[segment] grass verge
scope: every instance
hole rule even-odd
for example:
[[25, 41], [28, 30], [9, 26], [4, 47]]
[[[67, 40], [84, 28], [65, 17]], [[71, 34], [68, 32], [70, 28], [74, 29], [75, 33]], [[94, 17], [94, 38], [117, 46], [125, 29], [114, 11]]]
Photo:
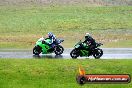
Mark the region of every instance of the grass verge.
[[131, 63], [132, 65], [132, 60], [109, 60], [80, 60], [82, 59], [73, 60], [49, 59], [43, 58], [45, 59], [29, 59], [31, 60], [25, 59], [0, 59], [0, 88], [81, 88], [79, 87], [84, 88], [131, 88], [132, 86], [132, 84], [131, 83], [127, 84], [88, 84], [81, 86], [78, 84], [76, 82], [75, 78], [78, 71], [79, 64], [80, 65], [82, 65], [88, 74], [128, 74], [132, 75], [132, 68]]
[[132, 7], [130, 6], [125, 6], [105, 7], [90, 7], [84, 6], [78, 5], [80, 6], [28, 6], [6, 6], [0, 7], [0, 48], [32, 48], [37, 40], [39, 38], [47, 34], [49, 31], [54, 33], [58, 37], [64, 38], [65, 39], [64, 46], [67, 47], [71, 47], [77, 42], [84, 36], [86, 32], [90, 32], [96, 40], [104, 43], [104, 47], [132, 47], [132, 13]]

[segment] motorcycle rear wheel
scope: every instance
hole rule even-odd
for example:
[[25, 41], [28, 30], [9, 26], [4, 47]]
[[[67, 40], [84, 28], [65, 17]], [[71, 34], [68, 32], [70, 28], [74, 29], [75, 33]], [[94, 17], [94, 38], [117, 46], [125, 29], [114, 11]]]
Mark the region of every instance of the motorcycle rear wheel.
[[77, 59], [75, 58], [79, 57], [79, 54], [77, 50], [75, 49], [73, 49], [70, 54], [70, 55], [73, 59]]
[[41, 47], [39, 46], [35, 46], [33, 49], [33, 54], [38, 55], [41, 53]]

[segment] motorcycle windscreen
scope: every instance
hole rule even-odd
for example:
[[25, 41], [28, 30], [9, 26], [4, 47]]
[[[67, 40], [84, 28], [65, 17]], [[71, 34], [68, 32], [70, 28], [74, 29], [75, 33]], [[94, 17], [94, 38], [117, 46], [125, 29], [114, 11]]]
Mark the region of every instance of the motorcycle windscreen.
[[62, 39], [56, 39], [56, 44], [59, 44], [65, 40]]

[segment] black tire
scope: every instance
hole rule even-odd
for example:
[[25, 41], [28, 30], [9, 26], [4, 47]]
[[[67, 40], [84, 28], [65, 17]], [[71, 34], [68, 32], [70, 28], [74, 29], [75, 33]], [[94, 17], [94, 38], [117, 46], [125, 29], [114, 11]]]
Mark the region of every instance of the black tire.
[[79, 52], [75, 49], [73, 49], [70, 54], [70, 55], [73, 59], [77, 59], [75, 58], [79, 57]]
[[78, 81], [76, 82], [82, 85], [86, 83], [86, 78], [83, 76], [77, 76], [76, 80]]
[[103, 50], [98, 48], [96, 50], [95, 48], [93, 55], [95, 59], [99, 59], [103, 54]]
[[56, 46], [54, 51], [56, 55], [61, 55], [63, 53], [64, 49], [61, 45], [58, 45]]
[[38, 55], [41, 53], [42, 49], [40, 46], [35, 46], [33, 49], [33, 54]]

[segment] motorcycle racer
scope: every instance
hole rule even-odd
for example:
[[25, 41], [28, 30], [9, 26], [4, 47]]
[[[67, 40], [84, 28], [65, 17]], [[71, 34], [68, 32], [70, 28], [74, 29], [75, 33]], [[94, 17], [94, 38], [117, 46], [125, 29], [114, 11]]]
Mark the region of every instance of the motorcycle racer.
[[82, 43], [87, 43], [85, 44], [89, 46], [89, 50], [91, 51], [92, 49], [96, 47], [96, 43], [94, 38], [89, 34], [91, 33], [86, 33], [85, 36], [85, 41]]
[[52, 49], [54, 46], [55, 41], [56, 43], [56, 36], [51, 32], [48, 33], [48, 37], [51, 41], [52, 42], [48, 43], [51, 47]]
[[92, 56], [97, 59], [99, 59], [103, 54], [103, 50], [99, 48], [99, 47], [104, 44], [100, 43], [97, 43], [93, 37], [92, 39], [92, 36], [88, 33], [86, 33], [85, 38], [85, 39], [82, 43], [81, 39], [78, 43], [75, 44], [74, 49], [70, 52], [70, 56], [75, 59], [76, 58], [80, 56], [81, 57], [86, 56], [87, 57]]

